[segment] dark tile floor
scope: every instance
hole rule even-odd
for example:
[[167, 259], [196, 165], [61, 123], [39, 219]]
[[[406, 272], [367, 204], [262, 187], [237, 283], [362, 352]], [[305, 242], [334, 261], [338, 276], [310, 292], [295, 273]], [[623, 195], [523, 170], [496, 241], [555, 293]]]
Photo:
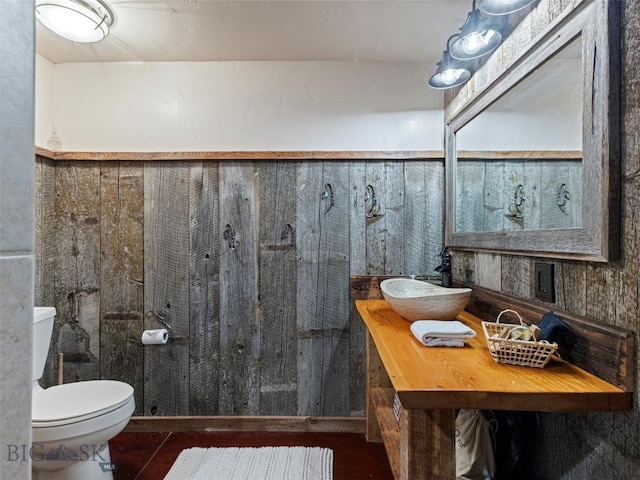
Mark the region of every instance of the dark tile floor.
[[114, 473], [114, 480], [161, 480], [169, 470], [181, 451], [189, 447], [238, 446], [258, 447], [263, 446], [317, 446], [331, 448], [334, 453], [334, 480], [359, 480], [364, 479], [393, 480], [384, 448], [381, 444], [368, 443], [362, 434], [338, 433], [277, 433], [259, 432], [217, 433], [195, 432], [149, 433], [128, 432], [120, 434], [110, 441], [112, 461], [117, 464], [117, 469]]

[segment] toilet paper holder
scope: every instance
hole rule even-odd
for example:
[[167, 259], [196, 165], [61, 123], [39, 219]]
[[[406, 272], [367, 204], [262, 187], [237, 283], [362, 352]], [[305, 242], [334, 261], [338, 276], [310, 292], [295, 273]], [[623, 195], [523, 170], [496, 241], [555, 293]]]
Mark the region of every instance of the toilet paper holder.
[[171, 331], [171, 327], [166, 321], [169, 315], [169, 311], [163, 309], [159, 311], [150, 310], [152, 311], [147, 312], [146, 316], [149, 317], [155, 317], [157, 321], [158, 321], [169, 331]]

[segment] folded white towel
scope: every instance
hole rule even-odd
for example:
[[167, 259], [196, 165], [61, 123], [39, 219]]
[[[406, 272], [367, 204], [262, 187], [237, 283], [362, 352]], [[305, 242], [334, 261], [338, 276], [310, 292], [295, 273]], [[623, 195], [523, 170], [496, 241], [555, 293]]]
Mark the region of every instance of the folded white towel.
[[414, 336], [425, 346], [448, 346], [463, 347], [468, 339], [476, 336], [476, 332], [459, 321], [420, 320], [412, 323], [410, 328]]
[[463, 347], [466, 343], [466, 339], [447, 339], [434, 337], [429, 337], [420, 342], [425, 346], [432, 347], [438, 346], [453, 347]]

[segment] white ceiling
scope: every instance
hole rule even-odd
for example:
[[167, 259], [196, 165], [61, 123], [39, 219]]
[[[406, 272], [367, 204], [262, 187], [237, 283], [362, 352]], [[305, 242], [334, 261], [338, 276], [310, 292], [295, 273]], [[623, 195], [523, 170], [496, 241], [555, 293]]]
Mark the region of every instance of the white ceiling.
[[445, 48], [447, 38], [461, 27], [472, 5], [472, 0], [424, 0], [364, 1], [302, 0], [298, 1], [252, 0], [229, 1], [225, 0], [110, 0], [109, 4], [114, 12], [116, 19], [109, 36], [101, 42], [94, 44], [78, 44], [59, 38], [38, 24], [36, 32], [36, 51], [54, 63], [144, 61], [330, 61], [418, 63], [433, 71]]

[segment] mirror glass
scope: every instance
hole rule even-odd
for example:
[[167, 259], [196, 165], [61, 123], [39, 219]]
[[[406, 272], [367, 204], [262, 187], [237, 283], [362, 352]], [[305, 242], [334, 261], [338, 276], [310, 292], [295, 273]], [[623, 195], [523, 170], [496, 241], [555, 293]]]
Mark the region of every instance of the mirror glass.
[[578, 36], [467, 123], [456, 132], [457, 162], [455, 172], [455, 232], [496, 232], [510, 230], [532, 230], [582, 227], [582, 140], [583, 122], [582, 41]]

